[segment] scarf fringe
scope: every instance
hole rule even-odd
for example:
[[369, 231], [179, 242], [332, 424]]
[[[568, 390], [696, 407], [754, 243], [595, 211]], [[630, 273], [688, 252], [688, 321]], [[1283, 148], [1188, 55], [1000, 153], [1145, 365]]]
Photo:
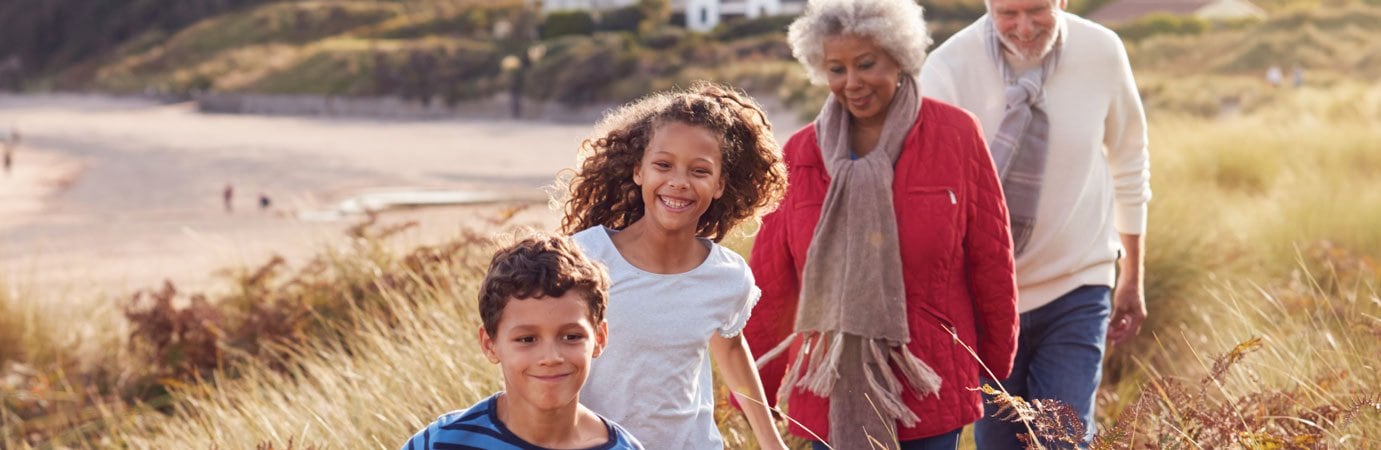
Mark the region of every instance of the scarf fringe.
[[[930, 366], [900, 345], [894, 345], [884, 340], [864, 339], [862, 353], [871, 359], [864, 362], [868, 392], [862, 394], [873, 400], [880, 414], [907, 427], [914, 427], [921, 419], [904, 404], [904, 383], [916, 391], [919, 397], [937, 395], [943, 380]], [[777, 393], [778, 408], [785, 407], [792, 389], [800, 387], [818, 396], [829, 398], [839, 375], [838, 366], [843, 348], [843, 332], [824, 332], [806, 334], [800, 353], [787, 370]], [[759, 368], [785, 353], [799, 333], [793, 333], [775, 347], [762, 355], [755, 363]], [[801, 373], [807, 359], [810, 367]], [[901, 380], [894, 374], [892, 368], [901, 374]]]
[[913, 387], [921, 397], [928, 395], [934, 395], [938, 396], [942, 381], [941, 377], [929, 366], [909, 351], [906, 351], [904, 346], [892, 348], [892, 356], [891, 360], [907, 380], [907, 384]]
[[[799, 382], [807, 391], [823, 397], [829, 397], [839, 376], [838, 367], [843, 348], [843, 332], [833, 332], [828, 334], [822, 334], [818, 339], [821, 343], [828, 342], [828, 346], [817, 347], [810, 363], [810, 367]], [[826, 341], [829, 334], [834, 335]]]

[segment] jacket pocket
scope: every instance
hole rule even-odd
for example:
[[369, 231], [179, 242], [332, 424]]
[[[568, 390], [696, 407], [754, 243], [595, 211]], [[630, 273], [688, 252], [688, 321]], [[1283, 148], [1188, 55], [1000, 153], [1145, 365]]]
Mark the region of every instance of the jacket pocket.
[[903, 204], [897, 209], [899, 238], [904, 266], [923, 283], [923, 289], [932, 289], [939, 286], [930, 286], [930, 282], [947, 270], [950, 262], [960, 251], [960, 205], [958, 193], [954, 188], [946, 186], [921, 186], [908, 188]]

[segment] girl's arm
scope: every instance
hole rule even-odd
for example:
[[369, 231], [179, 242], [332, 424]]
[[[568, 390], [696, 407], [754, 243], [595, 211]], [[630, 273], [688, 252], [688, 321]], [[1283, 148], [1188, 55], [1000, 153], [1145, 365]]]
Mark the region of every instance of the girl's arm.
[[747, 399], [738, 401], [761, 448], [769, 450], [778, 449], [786, 450], [786, 447], [772, 419], [770, 411], [766, 405], [766, 399], [761, 381], [748, 346], [741, 333], [733, 337], [727, 338], [715, 332], [710, 342], [710, 352], [726, 384], [734, 394]]

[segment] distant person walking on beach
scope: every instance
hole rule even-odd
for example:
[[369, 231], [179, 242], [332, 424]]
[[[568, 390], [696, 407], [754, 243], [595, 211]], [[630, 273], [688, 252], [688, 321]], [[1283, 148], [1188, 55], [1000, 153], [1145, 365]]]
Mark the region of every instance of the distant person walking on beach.
[[258, 200], [261, 210], [268, 210], [271, 205], [271, 201], [269, 197], [265, 194], [261, 193]]
[[21, 140], [19, 132], [17, 129], [12, 129], [4, 144], [3, 153], [3, 169], [7, 176], [11, 172], [13, 164], [14, 153], [18, 146]]
[[232, 202], [234, 189], [232, 184], [227, 183], [224, 188], [222, 193], [224, 208], [227, 213], [232, 212], [233, 207]]
[[1283, 80], [1283, 73], [1281, 68], [1277, 65], [1272, 65], [1267, 69], [1266, 78], [1267, 82], [1273, 87], [1279, 87]]

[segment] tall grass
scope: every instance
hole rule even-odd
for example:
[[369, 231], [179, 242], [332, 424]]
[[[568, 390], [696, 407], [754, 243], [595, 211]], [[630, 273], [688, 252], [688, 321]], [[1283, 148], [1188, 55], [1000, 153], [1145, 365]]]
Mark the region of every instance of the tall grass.
[[[385, 290], [383, 299], [396, 316], [393, 320], [365, 316], [347, 330], [358, 337], [351, 340], [348, 349], [337, 343], [315, 343], [283, 351], [293, 361], [285, 372], [264, 364], [251, 364], [236, 381], [188, 386], [175, 392], [186, 401], [177, 403], [175, 421], [157, 415], [143, 416], [134, 426], [122, 431], [116, 440], [132, 448], [242, 448], [263, 443], [285, 444], [291, 441], [326, 448], [395, 448], [412, 433], [445, 411], [465, 407], [499, 389], [497, 371], [481, 356], [476, 339], [473, 282], [409, 295]], [[475, 271], [452, 273], [459, 278], [475, 281]]]
[[22, 285], [0, 283], [0, 448], [21, 448], [25, 441], [47, 440], [55, 436], [74, 435], [102, 413], [101, 406], [113, 400], [112, 392], [122, 389], [121, 380], [134, 369], [127, 349], [120, 344], [128, 326], [113, 303], [89, 301], [89, 297], [72, 295], [68, 292], [37, 293]]
[[[1381, 197], [1373, 187], [1381, 183], [1381, 152], [1376, 152], [1381, 88], [1344, 83], [1329, 89], [1269, 90], [1270, 99], [1238, 112], [1207, 119], [1196, 111], [1151, 110], [1151, 127], [1154, 199], [1151, 206], [1146, 282], [1150, 314], [1142, 338], [1112, 352], [1100, 398], [1100, 422], [1109, 429], [1120, 419], [1137, 418], [1144, 439], [1148, 433], [1170, 441], [1152, 440], [1150, 446], [1234, 445], [1252, 448], [1279, 447], [1373, 448], [1380, 445], [1375, 354], [1381, 354], [1381, 304], [1376, 291], [1381, 282], [1377, 261], [1381, 256]], [[1186, 408], [1212, 409], [1233, 420], [1226, 422], [1185, 415], [1172, 403], [1198, 401]], [[1213, 377], [1220, 353], [1233, 356], [1234, 368]], [[1201, 384], [1213, 391], [1206, 397], [1192, 396]], [[1227, 431], [1235, 433], [1226, 440], [1205, 433]], [[1353, 412], [1348, 422], [1332, 413]], [[1256, 345], [1238, 346], [1259, 337]], [[1178, 388], [1181, 398], [1166, 395]]]

